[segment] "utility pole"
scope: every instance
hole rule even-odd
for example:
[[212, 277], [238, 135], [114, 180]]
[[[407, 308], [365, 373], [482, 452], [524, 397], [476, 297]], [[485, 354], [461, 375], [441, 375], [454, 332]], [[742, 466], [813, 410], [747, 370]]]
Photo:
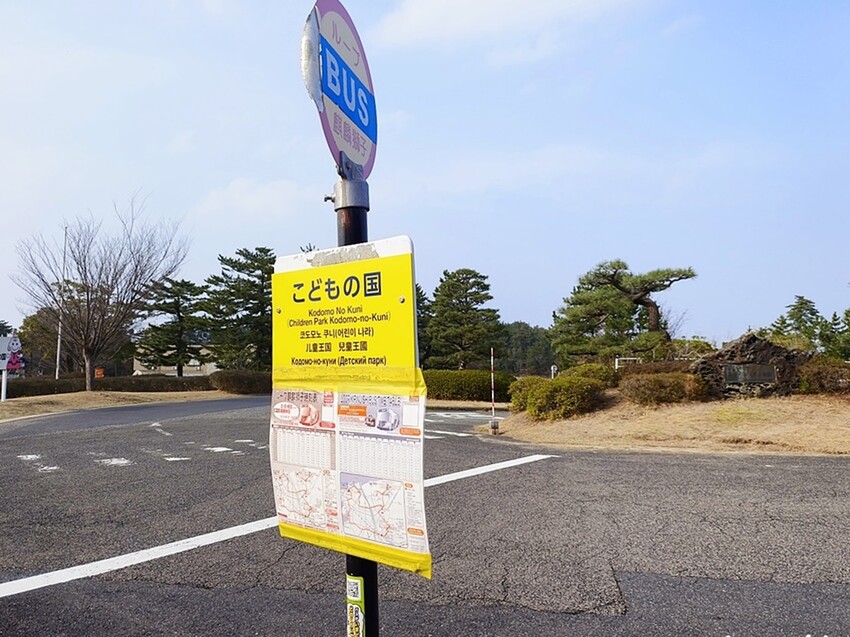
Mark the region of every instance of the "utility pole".
[[68, 227], [65, 224], [64, 228], [63, 247], [62, 266], [61, 279], [59, 283], [59, 296], [58, 319], [57, 346], [55, 372], [55, 380], [59, 379], [61, 356], [61, 349], [64, 303], [64, 292], [66, 273], [67, 234]]

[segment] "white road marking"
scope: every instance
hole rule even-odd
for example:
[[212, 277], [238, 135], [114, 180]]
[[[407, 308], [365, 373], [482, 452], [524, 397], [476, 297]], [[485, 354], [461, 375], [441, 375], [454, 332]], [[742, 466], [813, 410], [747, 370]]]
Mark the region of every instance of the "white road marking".
[[123, 458], [111, 458], [95, 460], [96, 463], [101, 465], [108, 466], [129, 466], [134, 464], [133, 462], [127, 459], [122, 457]]
[[471, 437], [475, 435], [473, 434], [460, 432], [456, 432], [436, 430], [427, 430], [432, 433], [441, 434], [459, 437]]
[[48, 473], [57, 471], [61, 468], [58, 466], [46, 465], [40, 461], [43, 457], [39, 454], [23, 454], [16, 457], [28, 465], [35, 468], [40, 473]]
[[243, 443], [250, 444], [255, 442], [251, 439], [243, 439], [239, 440], [235, 440], [234, 443]]
[[443, 436], [439, 436], [433, 435], [424, 434], [423, 437], [426, 439], [441, 439], [445, 438]]
[[154, 422], [149, 426], [159, 433], [166, 436], [172, 436], [173, 434], [162, 429], [161, 423], [157, 422]]
[[163, 459], [169, 462], [183, 461], [187, 461], [192, 459], [188, 457], [180, 457], [164, 456]]
[[[232, 539], [276, 527], [278, 523], [277, 515], [271, 517], [155, 547], [119, 556], [16, 580], [0, 583], [0, 598], [7, 597], [54, 585], [103, 574], [161, 558]], [[425, 488], [546, 459], [557, 457], [549, 455], [532, 455], [427, 479], [424, 483]]]
[[536, 454], [530, 456], [522, 457], [511, 460], [466, 470], [429, 479], [425, 481], [425, 486], [428, 487], [471, 477], [505, 469], [559, 456]]
[[227, 447], [203, 447], [204, 450], [207, 451], [214, 453], [233, 452], [234, 450]]
[[[486, 414], [471, 412], [429, 412], [431, 416], [436, 416], [442, 419], [462, 420], [467, 419], [491, 419], [491, 414]], [[425, 418], [426, 422], [434, 422], [436, 420]], [[503, 416], [497, 416], [495, 420], [502, 420]]]

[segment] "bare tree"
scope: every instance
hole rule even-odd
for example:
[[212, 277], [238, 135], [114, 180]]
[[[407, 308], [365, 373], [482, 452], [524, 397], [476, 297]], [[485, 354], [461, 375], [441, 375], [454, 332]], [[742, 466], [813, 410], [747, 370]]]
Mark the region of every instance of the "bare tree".
[[125, 209], [112, 205], [121, 228], [112, 236], [102, 231], [102, 223], [92, 216], [80, 217], [67, 225], [65, 247], [37, 235], [18, 244], [17, 251], [19, 257], [18, 272], [11, 278], [28, 296], [35, 309], [45, 309], [54, 314], [57, 324], [61, 321], [63, 338], [72, 343], [85, 359], [86, 390], [91, 391], [95, 366], [100, 358], [117, 350], [127, 341], [129, 331], [138, 320], [153, 285], [174, 274], [185, 259], [188, 247], [186, 239], [178, 236], [178, 223], [149, 222], [143, 219], [145, 200], [134, 193]]

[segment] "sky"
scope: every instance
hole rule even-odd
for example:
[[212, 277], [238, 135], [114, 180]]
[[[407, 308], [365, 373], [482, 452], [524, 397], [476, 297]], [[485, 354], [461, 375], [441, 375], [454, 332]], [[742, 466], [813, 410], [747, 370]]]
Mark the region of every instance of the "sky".
[[[406, 234], [414, 241], [417, 282], [431, 294], [444, 271], [470, 267], [487, 276], [501, 319], [548, 327], [580, 276], [604, 261], [622, 258], [634, 272], [692, 266], [698, 278], [678, 283], [656, 297], [683, 337], [698, 335], [719, 344], [774, 321], [798, 295], [808, 297], [826, 317], [850, 307], [850, 116], [850, 3], [693, 0], [343, 0], [359, 32], [371, 70], [377, 107], [378, 143], [370, 184], [369, 239]], [[6, 257], [0, 267], [0, 318], [16, 326], [34, 310], [8, 276], [19, 268], [14, 245], [38, 234], [61, 245], [63, 224], [90, 215], [103, 220], [106, 232], [134, 194], [144, 199], [147, 220], [177, 221], [192, 245], [178, 277], [198, 282], [220, 270], [217, 256], [263, 245], [285, 256], [310, 243], [322, 248], [336, 246], [336, 215], [323, 196], [332, 193], [337, 171], [301, 76], [301, 34], [311, 1], [149, 0], [142, 2], [0, 0], [0, 218]]]

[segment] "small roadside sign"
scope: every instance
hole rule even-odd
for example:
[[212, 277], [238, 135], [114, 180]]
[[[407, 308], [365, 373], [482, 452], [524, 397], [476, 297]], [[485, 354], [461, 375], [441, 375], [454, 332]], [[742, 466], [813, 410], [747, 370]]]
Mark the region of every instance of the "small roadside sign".
[[373, 83], [362, 43], [351, 18], [339, 0], [317, 0], [306, 22], [302, 39], [302, 71], [308, 92], [317, 106], [326, 140], [335, 162], [340, 163], [340, 153], [344, 152], [350, 160], [363, 167], [363, 179], [368, 178], [374, 164], [377, 145], [377, 116]]

